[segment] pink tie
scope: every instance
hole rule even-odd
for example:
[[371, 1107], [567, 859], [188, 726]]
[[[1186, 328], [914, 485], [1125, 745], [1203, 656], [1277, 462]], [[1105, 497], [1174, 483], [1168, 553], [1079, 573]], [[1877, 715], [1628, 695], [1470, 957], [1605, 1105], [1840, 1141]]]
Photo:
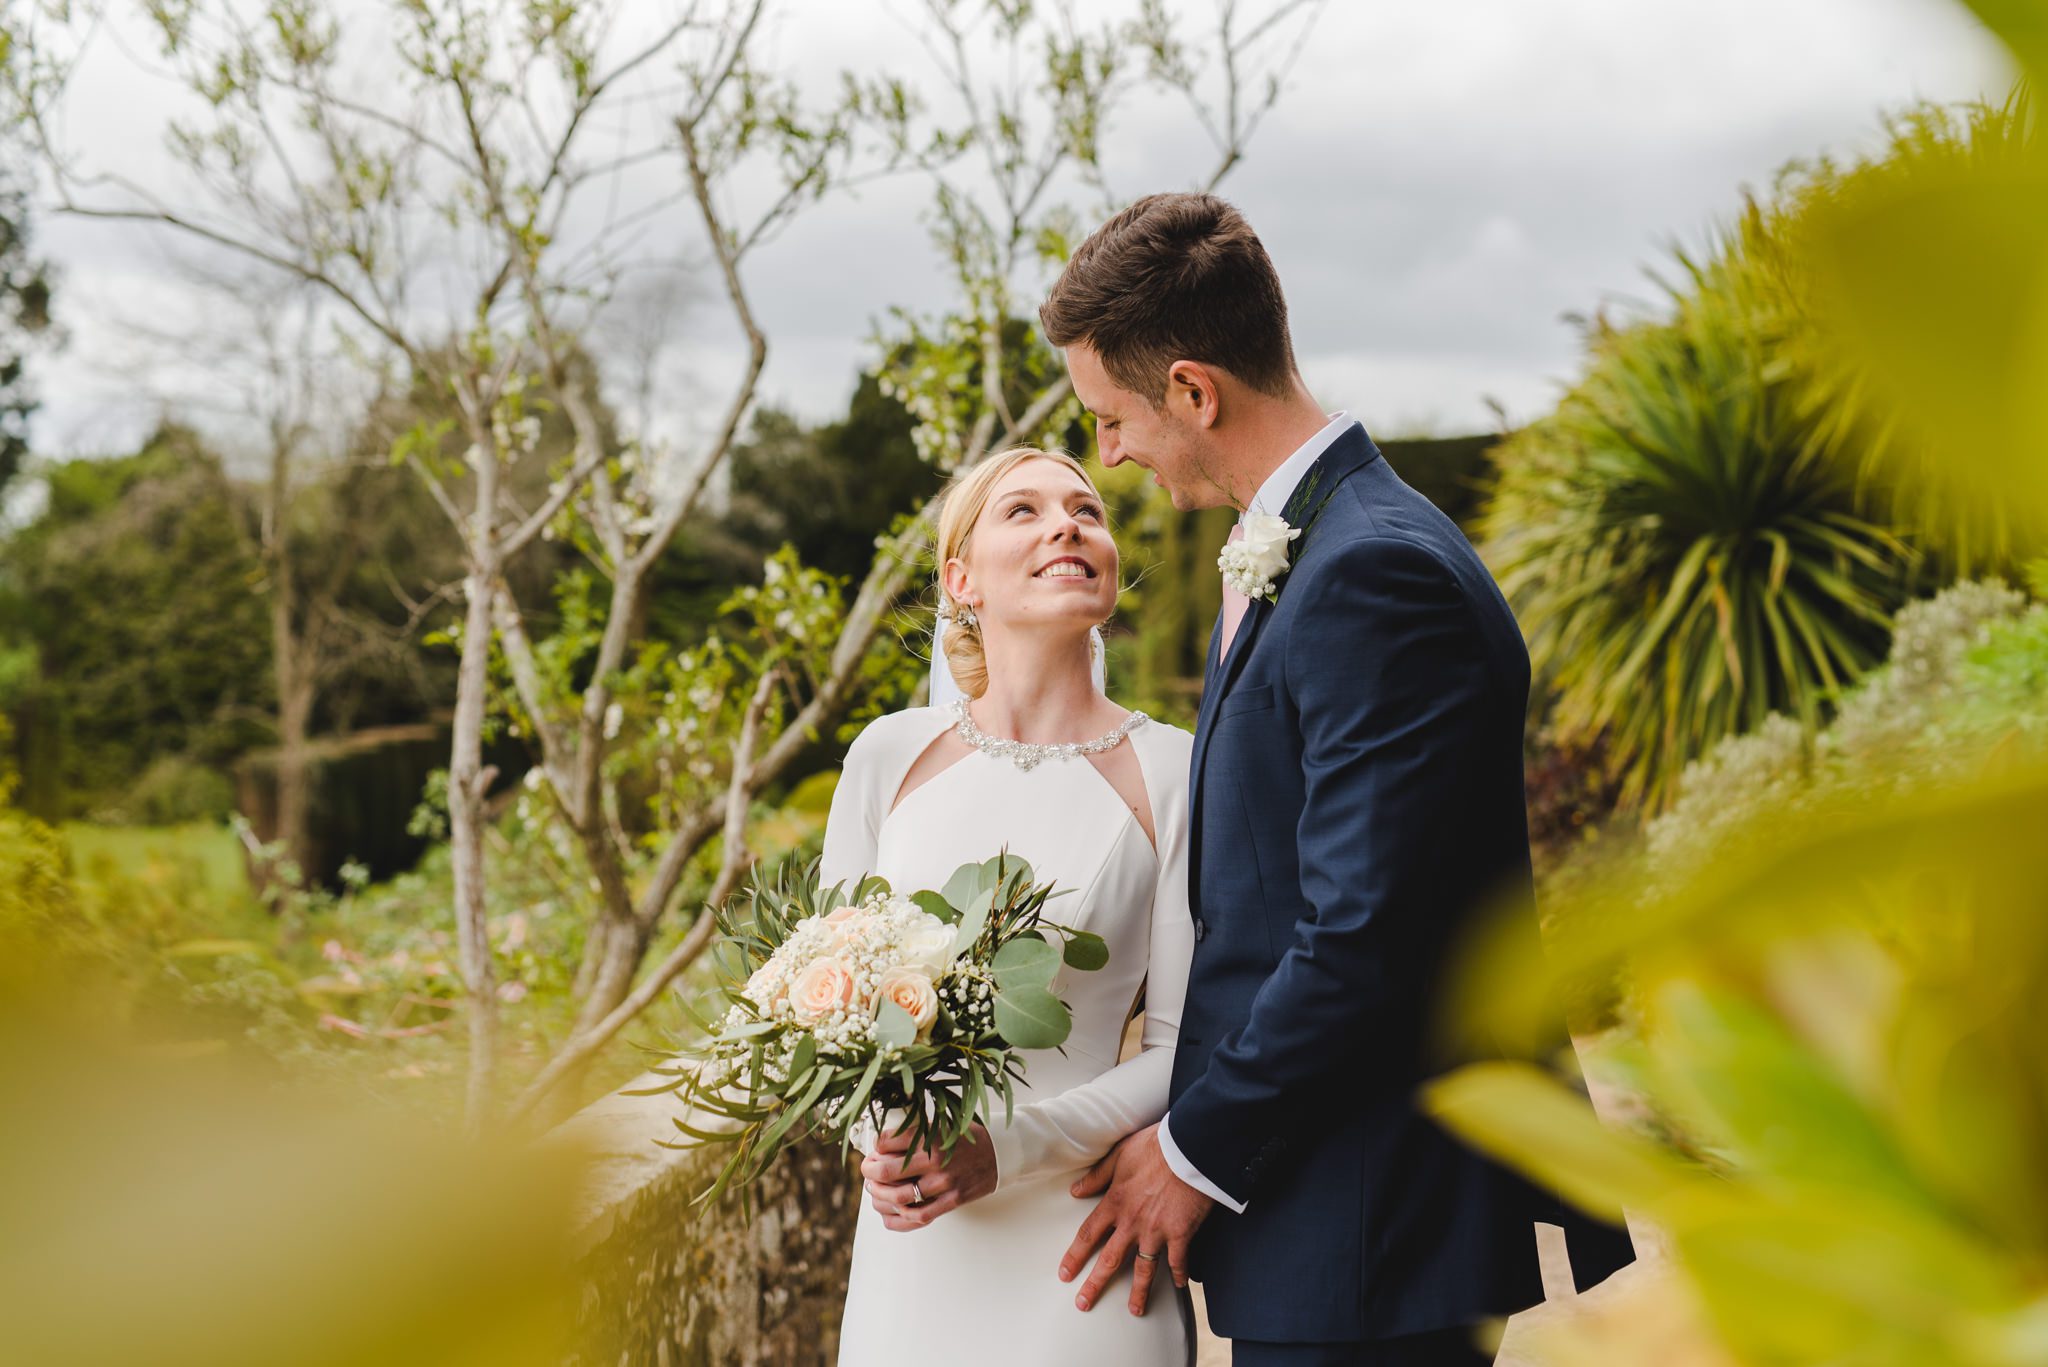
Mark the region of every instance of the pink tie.
[[[1232, 587], [1226, 578], [1222, 591], [1222, 634], [1218, 657], [1219, 666], [1226, 659], [1235, 634], [1249, 606], [1249, 599], [1242, 593]], [[1239, 523], [1233, 527], [1228, 539], [1231, 544], [1239, 541], [1243, 534], [1243, 525]]]

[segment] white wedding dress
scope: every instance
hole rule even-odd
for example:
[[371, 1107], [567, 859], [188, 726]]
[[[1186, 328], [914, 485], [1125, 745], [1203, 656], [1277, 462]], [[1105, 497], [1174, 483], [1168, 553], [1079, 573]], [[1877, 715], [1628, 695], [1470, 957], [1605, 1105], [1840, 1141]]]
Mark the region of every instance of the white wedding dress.
[[[1129, 1266], [1086, 1314], [1073, 1304], [1080, 1280], [1060, 1282], [1057, 1266], [1092, 1204], [1070, 1195], [1069, 1184], [1119, 1139], [1162, 1118], [1193, 944], [1186, 881], [1191, 735], [1150, 719], [1128, 733], [1149, 798], [1158, 850], [1110, 781], [1086, 757], [1053, 758], [1030, 770], [975, 750], [892, 804], [913, 762], [956, 721], [952, 713], [927, 706], [879, 718], [852, 745], [829, 814], [822, 864], [825, 884], [878, 872], [899, 892], [940, 888], [958, 866], [1010, 850], [1063, 893], [1047, 905], [1046, 918], [1101, 934], [1109, 948], [1108, 966], [1092, 973], [1063, 970], [1053, 988], [1072, 1007], [1074, 1023], [1064, 1051], [1034, 1051], [1007, 1126], [997, 1099], [990, 1127], [998, 1169], [998, 1190], [915, 1231], [890, 1231], [863, 1192], [838, 1361], [847, 1367], [900, 1367], [901, 1363], [973, 1359], [981, 1367], [1178, 1367], [1191, 1362], [1194, 1338], [1187, 1299], [1161, 1264], [1144, 1317], [1128, 1313]], [[1119, 1065], [1119, 1044], [1142, 987], [1146, 1002], [1142, 1052]]]

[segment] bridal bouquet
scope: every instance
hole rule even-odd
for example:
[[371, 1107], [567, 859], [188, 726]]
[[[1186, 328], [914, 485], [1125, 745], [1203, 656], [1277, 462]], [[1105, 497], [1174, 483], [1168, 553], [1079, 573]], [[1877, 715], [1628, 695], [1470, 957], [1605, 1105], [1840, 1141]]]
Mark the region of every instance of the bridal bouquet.
[[738, 909], [717, 913], [723, 941], [717, 991], [726, 1009], [720, 1020], [701, 1021], [707, 1036], [661, 1071], [676, 1080], [654, 1092], [678, 1092], [704, 1113], [733, 1123], [700, 1129], [679, 1119], [676, 1126], [693, 1141], [734, 1147], [716, 1180], [698, 1199], [706, 1203], [759, 1179], [786, 1144], [806, 1135], [834, 1138], [845, 1151], [859, 1131], [880, 1132], [895, 1117], [911, 1129], [914, 1144], [949, 1153], [1001, 1095], [1006, 1116], [1026, 1066], [1020, 1051], [1059, 1047], [1071, 1029], [1071, 1013], [1050, 989], [1061, 964], [1091, 972], [1108, 962], [1102, 938], [1050, 922], [1042, 914], [1053, 887], [1036, 883], [1025, 861], [1005, 855], [958, 869], [941, 890], [899, 894], [878, 877], [820, 890], [816, 863], [753, 887]]

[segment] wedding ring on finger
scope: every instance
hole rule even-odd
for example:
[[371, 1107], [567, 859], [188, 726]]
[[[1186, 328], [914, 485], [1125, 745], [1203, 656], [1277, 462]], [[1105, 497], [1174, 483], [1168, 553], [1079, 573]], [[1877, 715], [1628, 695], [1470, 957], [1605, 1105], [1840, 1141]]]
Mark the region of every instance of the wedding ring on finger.
[[1157, 1262], [1159, 1257], [1158, 1253], [1151, 1253], [1140, 1251], [1135, 1254], [1137, 1259], [1147, 1262]]
[[914, 1179], [911, 1184], [914, 1196], [912, 1205], [921, 1205], [926, 1202], [926, 1198], [918, 1181]]

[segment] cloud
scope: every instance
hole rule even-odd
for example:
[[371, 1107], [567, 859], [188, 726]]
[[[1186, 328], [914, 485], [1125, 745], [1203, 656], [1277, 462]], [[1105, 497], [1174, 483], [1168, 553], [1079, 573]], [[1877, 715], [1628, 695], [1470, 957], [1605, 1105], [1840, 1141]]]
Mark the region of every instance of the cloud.
[[[1576, 364], [1578, 338], [1563, 318], [1618, 296], [1653, 293], [1643, 273], [1673, 241], [1697, 242], [1788, 159], [1868, 144], [1880, 112], [1921, 96], [1947, 100], [2002, 93], [2011, 77], [1997, 48], [1958, 5], [1936, 0], [1431, 0], [1431, 4], [1344, 0], [1330, 6], [1283, 99], [1225, 189], [1262, 233], [1289, 289], [1298, 355], [1319, 398], [1349, 406], [1383, 430], [1490, 428], [1489, 395], [1521, 420], [1543, 411]], [[944, 275], [925, 228], [930, 186], [905, 177], [815, 207], [749, 263], [747, 276], [772, 347], [763, 397], [819, 419], [842, 411], [876, 325], [892, 305], [934, 311], [947, 303]], [[149, 255], [103, 236], [47, 226], [41, 241], [65, 267], [59, 314], [75, 335], [70, 355], [38, 372], [46, 404], [35, 433], [44, 450], [102, 447], [133, 399], [109, 406], [108, 328], [91, 317], [113, 293], [157, 300]], [[767, 62], [823, 95], [843, 67], [896, 72], [931, 90], [931, 67], [908, 28], [914, 5], [872, 1], [785, 9], [765, 33]], [[1199, 126], [1175, 100], [1133, 97], [1110, 129], [1109, 179], [1122, 196], [1194, 184], [1214, 157]], [[672, 411], [651, 418], [656, 429], [685, 440], [738, 366], [737, 336], [707, 288], [676, 318], [691, 382], [671, 384]], [[119, 146], [128, 165], [147, 165], [134, 130], [170, 105], [114, 103], [79, 133]], [[651, 224], [651, 248], [689, 250], [694, 226], [681, 208]], [[129, 389], [147, 391], [150, 375], [127, 373]], [[1191, 18], [1209, 14], [1200, 0], [1184, 0]]]

